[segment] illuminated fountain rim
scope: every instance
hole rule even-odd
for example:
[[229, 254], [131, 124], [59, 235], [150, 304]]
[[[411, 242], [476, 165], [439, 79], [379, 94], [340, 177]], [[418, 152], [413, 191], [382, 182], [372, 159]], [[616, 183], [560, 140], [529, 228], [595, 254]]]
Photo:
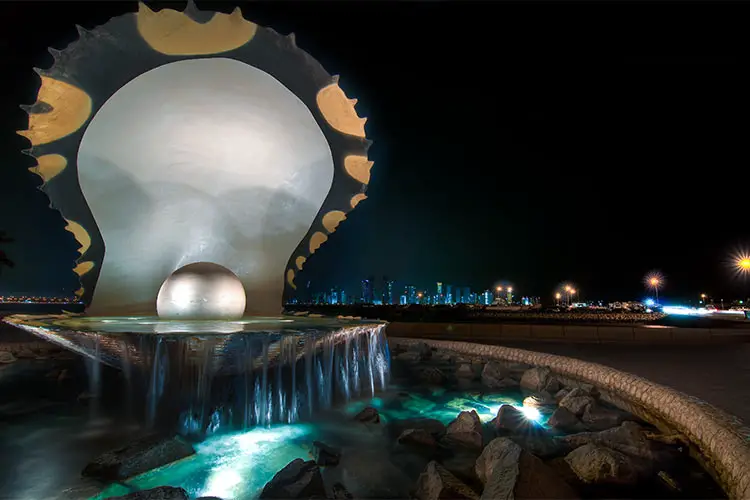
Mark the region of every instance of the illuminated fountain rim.
[[255, 333], [298, 333], [302, 330], [319, 330], [332, 331], [348, 327], [368, 326], [373, 327], [385, 325], [385, 321], [347, 318], [288, 316], [269, 317], [249, 316], [234, 320], [199, 320], [167, 319], [154, 316], [125, 316], [121, 317], [73, 315], [69, 314], [43, 315], [16, 314], [3, 318], [4, 322], [23, 329], [38, 328], [53, 331], [72, 331], [89, 334], [107, 335], [130, 334], [140, 335], [201, 336]]

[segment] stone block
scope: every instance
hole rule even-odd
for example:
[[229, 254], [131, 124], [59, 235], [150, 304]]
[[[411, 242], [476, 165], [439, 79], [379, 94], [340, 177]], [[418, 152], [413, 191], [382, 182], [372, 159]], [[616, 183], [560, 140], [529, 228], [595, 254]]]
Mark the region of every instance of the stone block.
[[711, 330], [704, 328], [672, 328], [672, 340], [676, 343], [709, 343], [711, 340]]
[[501, 338], [506, 339], [516, 339], [527, 340], [532, 339], [531, 330], [531, 326], [527, 324], [503, 324], [501, 327], [500, 334]]
[[666, 343], [671, 343], [672, 339], [672, 328], [650, 327], [633, 327], [633, 341], [641, 343], [657, 343], [661, 344]]
[[535, 339], [547, 340], [552, 339], [563, 339], [564, 335], [563, 326], [557, 325], [530, 325], [531, 337]]
[[602, 342], [632, 342], [634, 339], [634, 327], [614, 326], [601, 326], [597, 328], [599, 340]]
[[587, 341], [595, 342], [599, 340], [598, 333], [598, 327], [594, 326], [583, 326], [576, 325], [572, 326], [564, 326], [564, 336], [566, 340]]

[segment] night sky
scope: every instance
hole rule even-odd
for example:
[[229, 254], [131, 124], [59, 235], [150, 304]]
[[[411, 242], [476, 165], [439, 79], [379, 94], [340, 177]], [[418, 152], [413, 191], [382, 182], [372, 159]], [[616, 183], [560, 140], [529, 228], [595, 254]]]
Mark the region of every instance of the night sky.
[[[374, 143], [369, 155], [375, 161], [368, 196], [298, 274], [297, 283], [321, 290], [338, 284], [354, 291], [357, 281], [371, 275], [433, 288], [435, 280], [481, 290], [500, 280], [512, 282], [519, 294], [550, 297], [556, 284], [568, 280], [576, 283], [584, 298], [638, 299], [645, 293], [641, 278], [654, 268], [667, 276], [663, 296], [693, 298], [703, 292], [727, 298], [744, 290], [728, 263], [731, 253], [750, 246], [748, 198], [750, 154], [750, 43], [746, 37], [750, 6], [737, 3], [664, 3], [340, 2], [198, 3], [199, 8], [228, 12], [240, 4], [246, 18], [284, 33], [296, 32], [297, 44], [318, 59], [331, 74], [341, 74], [341, 87], [359, 100], [358, 113], [369, 118], [366, 131]], [[39, 83], [32, 66], [48, 67], [52, 60], [45, 47], [62, 48], [76, 37], [75, 23], [90, 29], [114, 16], [138, 9], [136, 2], [34, 2], [0, 2], [0, 61], [10, 89], [1, 96], [0, 131], [0, 227], [17, 240], [3, 248], [17, 266], [0, 274], [0, 293], [70, 294], [79, 287], [72, 270], [77, 245], [44, 195], [35, 189], [41, 181], [26, 170], [34, 161], [19, 154], [27, 142], [12, 131], [26, 127], [26, 115], [16, 106], [32, 103]]]

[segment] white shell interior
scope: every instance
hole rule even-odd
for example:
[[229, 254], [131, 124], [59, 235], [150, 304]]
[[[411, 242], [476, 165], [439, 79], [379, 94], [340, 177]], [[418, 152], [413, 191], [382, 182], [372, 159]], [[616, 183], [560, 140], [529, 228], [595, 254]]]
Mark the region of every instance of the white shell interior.
[[194, 262], [211, 262], [228, 268], [239, 278], [247, 294], [246, 315], [276, 315], [281, 311], [286, 263], [312, 223], [332, 185], [334, 171], [330, 146], [307, 106], [271, 75], [241, 62], [223, 57], [174, 62], [144, 73], [121, 88], [99, 110], [85, 131], [78, 154], [79, 183], [106, 244], [105, 256], [89, 314], [96, 315], [156, 314], [156, 297], [163, 281], [177, 269]]

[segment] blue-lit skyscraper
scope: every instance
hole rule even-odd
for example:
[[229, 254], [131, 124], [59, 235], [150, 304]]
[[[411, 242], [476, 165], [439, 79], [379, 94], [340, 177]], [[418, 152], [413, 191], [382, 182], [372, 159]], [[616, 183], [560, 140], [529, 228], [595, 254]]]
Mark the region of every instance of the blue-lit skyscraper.
[[404, 294], [407, 298], [407, 304], [416, 304], [417, 302], [417, 294], [416, 287], [413, 285], [407, 285], [404, 290]]
[[361, 285], [361, 302], [367, 304], [374, 304], [374, 290], [373, 285], [374, 279], [371, 277], [366, 279], [362, 280]]
[[395, 303], [394, 288], [394, 280], [388, 280], [387, 277], [384, 277], [383, 300], [383, 305], [390, 305]]
[[453, 286], [450, 284], [446, 284], [445, 287], [445, 303], [448, 304], [453, 304], [455, 303], [453, 295]]

